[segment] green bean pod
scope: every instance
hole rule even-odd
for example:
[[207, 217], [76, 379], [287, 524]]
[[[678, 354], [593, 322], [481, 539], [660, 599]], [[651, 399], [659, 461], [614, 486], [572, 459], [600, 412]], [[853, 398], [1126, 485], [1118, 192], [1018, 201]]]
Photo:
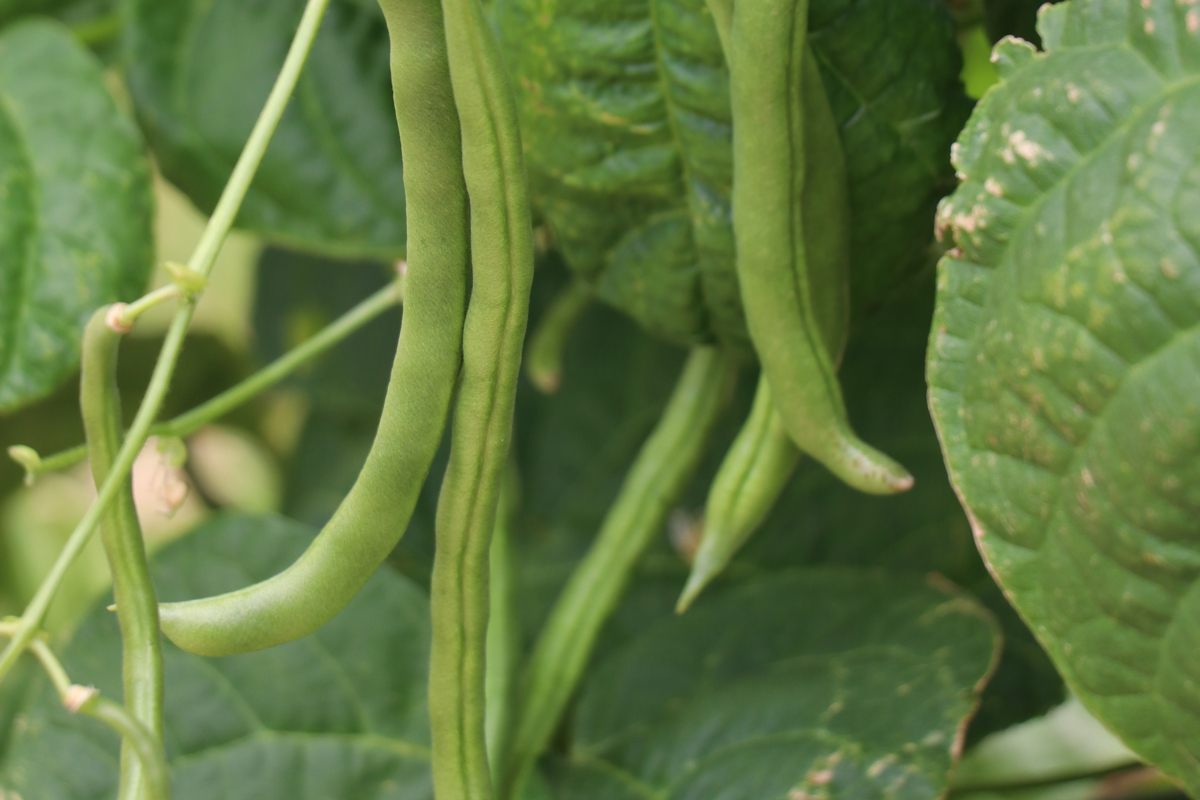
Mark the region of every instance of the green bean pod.
[[[101, 520], [100, 531], [112, 575], [115, 605], [123, 641], [123, 681], [126, 706], [131, 714], [161, 743], [163, 735], [163, 666], [157, 598], [149, 570], [142, 533], [134, 501], [131, 476], [126, 478], [125, 484]], [[123, 440], [120, 400], [116, 379], [119, 344], [122, 336], [107, 325], [109, 306], [97, 310], [89, 322], [83, 335], [80, 401], [92, 475], [97, 486], [101, 486], [111, 470]], [[147, 792], [143, 768], [131, 742], [123, 738], [120, 761], [119, 800], [138, 800]]]
[[[691, 574], [677, 605], [677, 612], [685, 611], [703, 589], [725, 566], [764, 520], [794, 472], [801, 455], [779, 416], [764, 372], [760, 377], [753, 408], [715, 477], [707, 500], [702, 538], [692, 564]], [[838, 132], [811, 48], [805, 49], [803, 91], [805, 143], [810, 152], [820, 153], [822, 157], [805, 159], [806, 178], [803, 190], [806, 260], [814, 279], [813, 295], [819, 298], [817, 322], [823, 345], [837, 366], [846, 340], [849, 301], [845, 277], [849, 256], [849, 213], [844, 161]], [[716, 13], [722, 10], [720, 1], [709, 3]]]
[[820, 80], [806, 68], [808, 0], [735, 0], [729, 37], [734, 167], [733, 207], [738, 277], [750, 335], [765, 371], [783, 423], [798, 447], [818, 460], [848, 485], [870, 494], [888, 494], [911, 489], [913, 477], [896, 462], [859, 440], [849, 425], [835, 368], [842, 344], [827, 340], [828, 318], [845, 314], [845, 268], [835, 272], [815, 268], [816, 261], [806, 245], [807, 231], [815, 226], [805, 216], [829, 212], [819, 201], [812, 203], [806, 190], [808, 161], [837, 157], [841, 150], [833, 142], [807, 141], [806, 115], [813, 113]]
[[382, 0], [392, 44], [392, 83], [403, 156], [408, 228], [408, 254], [402, 327], [377, 435], [355, 485], [307, 551], [287, 570], [261, 583], [213, 598], [160, 606], [162, 631], [182, 649], [202, 655], [217, 656], [257, 650], [297, 639], [316, 631], [350, 602], [403, 535], [440, 442], [459, 373], [468, 276], [468, 209], [460, 146], [460, 130], [450, 81], [439, 0]]
[[498, 496], [512, 437], [513, 417], [534, 267], [532, 222], [514, 97], [498, 44], [478, 0], [442, 0], [451, 79], [462, 128], [462, 162], [470, 203], [470, 224], [473, 283], [463, 339], [463, 371], [455, 409], [449, 462], [439, 498], [436, 522], [436, 547], [431, 584], [432, 639], [429, 693], [434, 791], [439, 800], [489, 800], [492, 790], [486, 744], [486, 638], [489, 610], [489, 550], [496, 517]]
[[710, 489], [705, 510], [703, 534], [692, 563], [688, 581], [677, 603], [676, 612], [681, 613], [691, 605], [701, 592], [727, 565], [740, 548], [763, 522], [793, 474], [802, 456], [784, 427], [774, 406], [767, 380], [761, 375], [750, 415], [724, 458]]
[[595, 542], [562, 591], [536, 643], [522, 682], [521, 700], [507, 759], [502, 797], [513, 798], [548, 743], [588, 663], [600, 631], [619, 602], [643, 553], [662, 531], [666, 519], [702, 459], [712, 431], [730, 397], [737, 372], [736, 359], [714, 347], [694, 347], [657, 426], [642, 447], [602, 525]]

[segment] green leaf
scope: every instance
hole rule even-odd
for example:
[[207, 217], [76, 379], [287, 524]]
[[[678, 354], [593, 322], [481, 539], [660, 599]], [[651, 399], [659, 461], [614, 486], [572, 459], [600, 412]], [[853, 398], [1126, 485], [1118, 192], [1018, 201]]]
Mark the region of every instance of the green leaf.
[[1200, 638], [1200, 539], [1197, 535], [1200, 465], [1200, 176], [1195, 144], [1200, 118], [1200, 9], [1166, 0], [1078, 0], [1044, 11], [1040, 29], [1050, 53], [1044, 55], [1021, 43], [1002, 42], [996, 50], [1002, 81], [985, 96], [959, 140], [956, 161], [965, 183], [939, 210], [939, 226], [958, 245], [940, 266], [938, 302], [928, 360], [931, 405], [951, 474], [989, 566], [1083, 703], [1134, 750], [1200, 794], [1200, 664], [1194, 657]]
[[41, 20], [15, 24], [0, 34], [0, 414], [50, 393], [77, 368], [83, 326], [94, 308], [112, 301], [133, 299], [144, 290], [153, 258], [151, 172], [136, 128], [117, 106], [106, 87], [100, 63], [59, 24]]
[[[266, 651], [221, 659], [200, 659], [166, 644], [165, 730], [175, 798], [182, 800], [224, 799], [232, 797], [367, 800], [374, 798], [432, 799], [426, 688], [429, 636], [428, 602], [421, 590], [385, 567], [375, 574], [355, 600], [329, 624], [310, 637]], [[117, 738], [89, 719], [68, 715], [45, 684], [15, 734], [0, 770], [0, 787], [31, 800], [98, 800], [115, 796]], [[314, 529], [278, 517], [219, 516], [162, 552], [153, 565], [161, 600], [178, 601], [233, 589], [273, 575], [300, 554], [314, 535]], [[120, 698], [120, 637], [115, 617], [101, 605], [84, 623], [63, 654], [64, 665], [75, 680], [94, 685], [110, 698]]]
[[[718, 340], [748, 346], [734, 269], [730, 203], [732, 164], [728, 77], [716, 32], [703, 0], [625, 0], [609, 3], [496, 0], [493, 10], [517, 84], [518, 107], [534, 196], [569, 266], [594, 284], [600, 297], [630, 314], [650, 331], [682, 343]], [[920, 262], [936, 200], [953, 184], [946, 151], [966, 116], [967, 106], [956, 77], [961, 67], [952, 20], [941, 0], [814, 0], [810, 9], [811, 39], [846, 151], [853, 219], [853, 301], [859, 314], [869, 311]]]
[[[284, 114], [240, 212], [238, 226], [309, 249], [348, 255], [392, 258], [403, 254], [406, 235], [401, 156], [390, 85], [388, 37], [380, 11], [371, 4], [349, 0], [332, 0], [290, 105]], [[303, 0], [264, 2], [193, 0], [165, 3], [154, 0], [131, 0], [125, 39], [128, 83], [136, 108], [163, 173], [207, 213], [213, 209], [279, 71], [304, 6]]]
[[667, 800], [705, 800], [718, 797], [799, 798], [940, 797], [946, 790], [948, 773], [962, 748], [962, 733], [999, 649], [998, 632], [985, 611], [971, 600], [912, 579], [852, 570], [827, 569], [783, 574], [704, 600], [685, 616], [663, 620], [597, 668], [584, 687], [575, 718], [570, 756], [550, 771], [557, 796], [566, 799], [658, 797]]

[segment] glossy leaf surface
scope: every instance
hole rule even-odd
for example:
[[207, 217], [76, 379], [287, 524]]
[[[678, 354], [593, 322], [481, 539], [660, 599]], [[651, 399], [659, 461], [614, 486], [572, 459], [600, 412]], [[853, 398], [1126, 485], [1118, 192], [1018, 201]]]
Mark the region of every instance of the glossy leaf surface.
[[1200, 334], [1200, 177], [1195, 136], [1200, 127], [1200, 9], [1168, 0], [1077, 0], [1042, 12], [1041, 29], [1047, 55], [1020, 42], [1002, 42], [996, 53], [1002, 81], [985, 96], [959, 140], [955, 164], [966, 180], [939, 212], [939, 225], [957, 246], [940, 266], [938, 302], [927, 362], [931, 405], [954, 483], [971, 517], [976, 538], [995, 575], [1083, 703], [1138, 753], [1200, 793], [1200, 581]]
[[660, 622], [597, 668], [584, 688], [576, 714], [570, 758], [551, 773], [557, 797], [576, 799], [655, 796], [672, 800], [705, 800], [731, 796], [771, 798], [935, 798], [945, 791], [948, 772], [961, 750], [962, 732], [993, 663], [999, 636], [984, 610], [965, 596], [945, 593], [916, 580], [837, 568], [781, 574], [700, 602], [688, 615]]

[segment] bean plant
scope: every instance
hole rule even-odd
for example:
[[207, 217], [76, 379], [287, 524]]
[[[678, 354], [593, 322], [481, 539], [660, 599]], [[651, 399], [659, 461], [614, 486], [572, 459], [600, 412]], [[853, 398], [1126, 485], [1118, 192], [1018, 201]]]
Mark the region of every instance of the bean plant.
[[[13, 462], [0, 476], [10, 506], [66, 474], [96, 491], [43, 568], [20, 556], [21, 515], [0, 512], [0, 681], [0, 800], [287, 798], [487, 800], [847, 800], [1200, 793], [1200, 170], [1200, 7], [1192, 0], [987, 0], [11, 0], [0, 5], [0, 431]], [[979, 762], [1069, 696], [1115, 737], [1116, 761], [980, 778]], [[297, 407], [290, 442], [270, 444], [287, 488], [269, 513], [219, 498], [194, 462], [205, 431], [238, 429], [263, 441]], [[236, 227], [261, 241], [249, 356], [190, 333], [227, 238]], [[155, 202], [178, 191], [208, 219], [186, 263], [155, 255]], [[993, 44], [987, 91], [973, 99], [963, 91], [963, 48], [987, 35]], [[167, 545], [149, 535], [151, 519], [180, 507], [189, 490], [206, 517]], [[79, 566], [92, 562], [97, 537], [112, 590], [82, 611]]]

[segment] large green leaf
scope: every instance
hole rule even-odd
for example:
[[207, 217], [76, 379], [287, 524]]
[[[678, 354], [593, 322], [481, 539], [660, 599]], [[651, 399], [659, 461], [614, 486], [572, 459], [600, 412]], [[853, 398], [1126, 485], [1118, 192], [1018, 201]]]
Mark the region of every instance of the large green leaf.
[[[166, 742], [175, 796], [179, 800], [226, 800], [233, 797], [290, 800], [416, 800], [433, 797], [428, 757], [426, 685], [429, 639], [428, 601], [421, 590], [385, 567], [369, 581], [357, 598], [329, 624], [310, 637], [266, 651], [221, 659], [202, 659], [166, 645]], [[43, 685], [34, 702], [26, 708], [0, 770], [0, 787], [30, 800], [99, 800], [115, 796], [118, 741], [107, 729], [63, 711], [50, 687]], [[276, 517], [221, 516], [167, 549], [155, 561], [153, 572], [162, 600], [177, 601], [229, 590], [272, 575], [300, 554], [314, 535], [313, 528]], [[100, 606], [78, 631], [62, 656], [73, 679], [94, 685], [111, 698], [120, 698], [120, 639], [115, 616]]]
[[914, 579], [850, 570], [830, 569], [782, 574], [700, 602], [688, 615], [660, 622], [597, 668], [585, 685], [575, 717], [570, 755], [551, 772], [556, 796], [567, 799], [658, 797], [664, 800], [705, 800], [730, 797], [781, 798], [858, 798], [893, 797], [932, 800], [946, 792], [947, 774], [960, 753], [963, 733], [999, 647], [998, 632], [985, 611], [965, 596], [947, 593]]
[[[238, 216], [237, 225], [304, 247], [347, 254], [391, 257], [404, 253], [405, 217], [400, 148], [390, 86], [388, 37], [377, 6], [351, 0], [332, 0], [298, 85]], [[164, 174], [205, 211], [212, 210], [279, 71], [304, 6], [303, 0], [131, 0], [125, 39], [128, 83], [140, 118]]]
[[[728, 77], [716, 31], [702, 0], [621, 0], [609, 3], [496, 0], [493, 9], [517, 83], [518, 106], [534, 195], [570, 267], [592, 282], [602, 298], [626, 311], [652, 332], [686, 343], [718, 339], [742, 346], [748, 342], [734, 270], [730, 202], [732, 167]], [[949, 187], [948, 147], [967, 115], [957, 76], [960, 64], [952, 20], [941, 0], [815, 0], [811, 6], [811, 39], [845, 147], [853, 218], [853, 301], [859, 314], [871, 308], [906, 276], [928, 241], [934, 203]]]
[[119, 109], [106, 88], [101, 65], [61, 25], [47, 21], [29, 21], [8, 27], [0, 37], [0, 412], [8, 411], [50, 393], [78, 367], [82, 327], [95, 307], [120, 299], [130, 300], [144, 290], [153, 256], [150, 170], [136, 127]]
[[928, 365], [931, 405], [953, 481], [971, 516], [975, 536], [994, 574], [1086, 706], [1136, 751], [1200, 794], [1200, 527], [1200, 256], [1200, 172], [1196, 144], [1200, 123], [1200, 9], [1169, 0], [1078, 0], [1043, 11], [1041, 30], [1049, 53], [1039, 55], [1024, 43], [1002, 42], [995, 53], [1003, 80], [984, 97], [960, 139], [955, 162], [965, 181], [939, 212], [939, 224], [958, 246], [942, 263]]

